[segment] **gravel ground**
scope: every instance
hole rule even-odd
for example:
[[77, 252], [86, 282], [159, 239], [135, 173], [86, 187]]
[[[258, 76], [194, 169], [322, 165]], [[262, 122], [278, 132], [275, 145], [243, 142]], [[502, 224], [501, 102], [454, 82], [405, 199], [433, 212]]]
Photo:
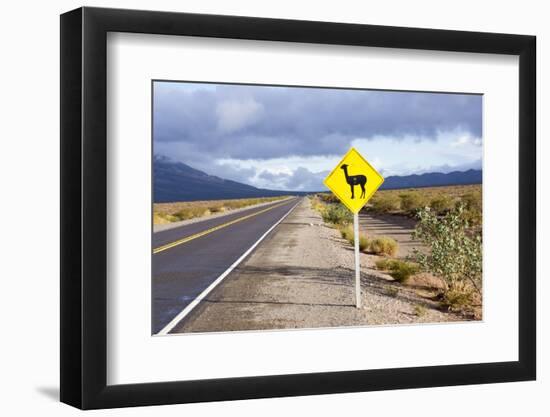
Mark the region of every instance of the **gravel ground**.
[[394, 282], [391, 277], [372, 268], [379, 257], [361, 253], [361, 277], [363, 309], [355, 308], [354, 277], [354, 249], [341, 238], [338, 231], [325, 225], [318, 213], [312, 210], [308, 199], [304, 198], [296, 208], [240, 267], [209, 295], [205, 301], [174, 331], [179, 332], [197, 332], [299, 328], [394, 324], [428, 323], [466, 320], [460, 316], [438, 310], [435, 302], [429, 299], [433, 294], [419, 281], [413, 285], [404, 285]]

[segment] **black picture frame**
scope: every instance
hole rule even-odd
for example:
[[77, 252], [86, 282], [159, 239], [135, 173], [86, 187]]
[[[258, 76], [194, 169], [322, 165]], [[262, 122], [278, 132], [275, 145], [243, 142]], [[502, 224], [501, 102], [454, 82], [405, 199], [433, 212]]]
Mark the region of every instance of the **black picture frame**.
[[[534, 380], [536, 376], [536, 99], [536, 38], [531, 36], [289, 20], [84, 7], [61, 15], [61, 310], [61, 401], [82, 409], [89, 409], [321, 394]], [[107, 386], [107, 364], [106, 260], [107, 230], [107, 182], [106, 41], [108, 32], [120, 32], [345, 45], [517, 55], [519, 59], [519, 294], [519, 361], [507, 362], [265, 376]]]

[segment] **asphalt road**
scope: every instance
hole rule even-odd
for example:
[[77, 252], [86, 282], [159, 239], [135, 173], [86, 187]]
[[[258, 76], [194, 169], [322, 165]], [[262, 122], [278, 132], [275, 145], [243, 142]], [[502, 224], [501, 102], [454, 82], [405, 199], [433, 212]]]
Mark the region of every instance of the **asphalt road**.
[[[158, 333], [235, 262], [299, 201], [297, 197], [286, 201], [247, 210], [221, 217], [206, 220], [153, 234], [152, 285], [152, 334]], [[230, 222], [234, 223], [194, 238], [198, 234]], [[170, 245], [183, 239], [182, 244]]]

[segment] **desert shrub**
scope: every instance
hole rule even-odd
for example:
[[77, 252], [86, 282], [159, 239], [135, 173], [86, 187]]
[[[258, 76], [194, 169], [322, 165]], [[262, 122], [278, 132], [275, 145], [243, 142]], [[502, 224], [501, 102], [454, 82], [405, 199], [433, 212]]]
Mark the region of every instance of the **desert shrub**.
[[337, 203], [340, 201], [339, 200], [334, 194], [330, 193], [319, 193], [321, 194], [317, 194], [318, 198], [322, 201], [326, 203]]
[[397, 253], [398, 247], [398, 243], [394, 239], [384, 236], [380, 236], [382, 237], [377, 237], [371, 240], [369, 246], [370, 251], [376, 254], [380, 255], [384, 255], [393, 256]]
[[339, 228], [341, 235], [342, 238], [346, 240], [353, 240], [354, 230], [353, 232], [353, 227], [349, 225], [350, 226], [341, 227]]
[[441, 295], [440, 304], [448, 310], [450, 311], [459, 312], [464, 311], [470, 309], [473, 302], [473, 297], [474, 295], [471, 286], [468, 286], [461, 282], [456, 282]]
[[158, 224], [165, 224], [170, 223], [170, 220], [169, 220], [164, 216], [160, 214], [155, 212], [153, 215], [153, 224], [157, 225]]
[[377, 269], [387, 271], [392, 269], [396, 263], [400, 262], [399, 260], [395, 259], [388, 258], [384, 258], [377, 261], [375, 263]]
[[457, 208], [461, 203], [464, 207], [464, 215], [470, 226], [476, 226], [482, 224], [482, 199], [481, 192], [470, 192], [463, 195], [460, 200], [457, 204]]
[[[342, 238], [346, 239], [353, 247], [355, 244], [355, 240], [353, 227], [350, 225], [348, 226], [339, 228]], [[365, 251], [369, 246], [369, 241], [367, 237], [365, 236], [360, 236], [359, 239], [359, 247], [360, 251]]]
[[326, 208], [321, 214], [324, 221], [330, 223], [337, 225], [347, 225], [353, 221], [353, 216], [351, 212], [341, 204], [329, 204]]
[[153, 219], [153, 223], [156, 224], [165, 224], [179, 221], [182, 220], [178, 217], [170, 214], [158, 213], [154, 213]]
[[[363, 252], [366, 251], [370, 244], [370, 243], [367, 237], [363, 236], [360, 236], [359, 239], [359, 250]], [[355, 243], [354, 240], [353, 243]]]
[[465, 218], [468, 222], [469, 226], [480, 226], [482, 223], [482, 213], [481, 211], [471, 210], [465, 210], [464, 213]]
[[413, 275], [419, 272], [419, 265], [409, 262], [393, 259], [385, 259], [376, 262], [376, 267], [382, 270], [389, 271], [390, 276], [396, 280], [397, 282], [404, 283]]
[[399, 290], [398, 288], [394, 286], [390, 286], [385, 289], [385, 294], [391, 297], [395, 297], [399, 294]]
[[453, 198], [446, 194], [440, 194], [431, 200], [429, 205], [432, 210], [439, 214], [444, 214], [451, 210], [454, 206], [454, 202]]
[[189, 207], [181, 209], [179, 211], [174, 214], [174, 216], [178, 218], [180, 220], [185, 220], [194, 218], [199, 217], [210, 214], [210, 212], [207, 208], [203, 207]]
[[446, 291], [465, 289], [464, 283], [468, 282], [480, 295], [482, 272], [482, 247], [481, 236], [469, 237], [468, 232], [468, 223], [464, 215], [464, 207], [460, 205], [455, 209], [451, 211], [443, 217], [440, 217], [430, 209], [421, 209], [418, 214], [419, 220], [412, 237], [418, 239], [430, 248], [429, 254], [415, 250], [416, 259], [423, 269], [430, 271], [443, 279], [446, 285]]
[[406, 262], [400, 262], [393, 267], [389, 275], [398, 282], [403, 283], [407, 282], [410, 277], [415, 274], [419, 272], [419, 266], [412, 263]]
[[468, 210], [481, 210], [482, 208], [482, 199], [481, 192], [470, 192], [461, 196], [461, 201], [463, 204], [465, 209]]
[[212, 205], [208, 207], [208, 209], [211, 213], [215, 213], [224, 212], [226, 211], [226, 207], [222, 205]]
[[419, 317], [422, 317], [426, 315], [427, 314], [427, 310], [425, 306], [418, 304], [413, 308], [413, 310], [415, 315]]
[[399, 210], [401, 202], [400, 198], [394, 194], [387, 193], [385, 194], [376, 194], [372, 200], [372, 210], [378, 213], [385, 213]]
[[321, 214], [325, 211], [326, 207], [326, 205], [320, 202], [319, 198], [317, 197], [312, 197], [310, 201], [311, 205], [311, 208], [320, 213]]
[[415, 213], [419, 209], [426, 205], [426, 200], [419, 192], [415, 191], [404, 193], [399, 195], [401, 209], [411, 214]]
[[164, 218], [170, 222], [176, 222], [181, 220], [180, 218], [174, 215], [168, 214], [163, 216], [165, 217]]

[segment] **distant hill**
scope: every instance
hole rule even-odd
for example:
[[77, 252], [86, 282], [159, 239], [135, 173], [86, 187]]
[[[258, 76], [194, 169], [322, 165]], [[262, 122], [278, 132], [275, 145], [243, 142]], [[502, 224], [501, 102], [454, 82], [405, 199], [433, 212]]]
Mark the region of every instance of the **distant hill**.
[[398, 189], [423, 187], [438, 186], [459, 185], [478, 184], [482, 183], [482, 171], [471, 169], [466, 171], [456, 171], [448, 173], [432, 173], [416, 174], [404, 176], [392, 176], [386, 177], [384, 182], [380, 189]]
[[[209, 175], [180, 162], [176, 162], [162, 156], [155, 156], [153, 165], [154, 179], [154, 199], [155, 203], [164, 202], [209, 200], [280, 196], [289, 194], [288, 191], [267, 190], [258, 188], [245, 184]], [[294, 195], [306, 193], [292, 192]]]
[[[278, 196], [291, 194], [296, 195], [306, 195], [314, 192], [281, 191], [257, 188], [246, 184], [210, 175], [180, 162], [176, 162], [161, 156], [155, 156], [153, 165], [154, 177], [154, 202], [165, 202], [207, 200], [264, 197]], [[429, 173], [404, 176], [392, 176], [386, 177], [381, 189], [395, 189], [453, 185], [477, 184], [482, 182], [482, 170], [471, 170], [461, 172], [457, 171], [449, 173]], [[321, 193], [327, 190], [320, 190]]]

